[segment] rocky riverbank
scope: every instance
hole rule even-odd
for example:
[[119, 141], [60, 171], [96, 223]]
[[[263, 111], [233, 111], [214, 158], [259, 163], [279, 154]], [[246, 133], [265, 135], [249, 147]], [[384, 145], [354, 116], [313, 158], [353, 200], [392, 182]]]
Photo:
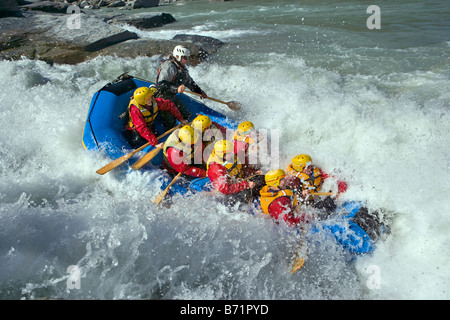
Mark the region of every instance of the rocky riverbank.
[[[118, 10], [107, 12], [92, 9], [96, 6], [118, 6], [119, 0], [81, 0], [70, 3], [53, 1], [33, 1], [0, 0], [0, 60], [17, 60], [23, 57], [31, 59], [42, 60], [50, 64], [75, 64], [92, 59], [100, 55], [114, 55], [120, 57], [133, 58], [140, 56], [168, 55], [177, 44], [183, 44], [191, 50], [191, 63], [195, 65], [205, 60], [219, 49], [223, 44], [220, 40], [204, 36], [180, 34], [169, 40], [141, 38], [135, 33], [123, 29], [124, 24], [130, 25], [142, 30], [148, 30], [154, 28], [160, 28], [169, 23], [176, 23], [176, 18], [167, 13], [138, 12], [134, 13], [128, 11], [126, 15]], [[123, 1], [125, 10], [132, 10], [137, 2], [147, 6], [158, 5], [158, 0], [138, 0], [127, 2]]]

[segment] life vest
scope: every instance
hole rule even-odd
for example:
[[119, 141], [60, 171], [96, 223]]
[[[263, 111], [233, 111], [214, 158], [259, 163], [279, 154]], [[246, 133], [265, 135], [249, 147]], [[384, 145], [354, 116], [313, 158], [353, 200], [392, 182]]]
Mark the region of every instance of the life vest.
[[175, 74], [171, 80], [171, 83], [176, 83], [176, 78], [184, 72], [185, 72], [185, 68], [174, 60], [175, 59], [168, 58], [170, 59], [163, 60], [160, 65], [157, 72], [156, 83], [158, 83], [162, 65], [167, 61], [169, 61], [174, 65], [175, 65], [177, 69], [177, 73]]
[[256, 141], [250, 137], [245, 135], [241, 135], [236, 131], [233, 136], [234, 141], [235, 140], [244, 142], [249, 146], [255, 143]]
[[303, 172], [299, 172], [292, 168], [291, 164], [287, 166], [287, 170], [286, 170], [289, 175], [295, 176], [299, 178], [302, 184], [303, 189], [313, 190], [318, 191], [320, 188], [322, 180], [322, 173], [320, 169], [315, 167], [314, 167], [312, 172], [310, 176], [306, 174]]
[[266, 185], [260, 191], [260, 196], [261, 194], [260, 200], [262, 209], [265, 214], [269, 214], [269, 207], [272, 202], [277, 199], [281, 197], [288, 197], [292, 200], [293, 198], [293, 209], [297, 206], [298, 202], [296, 197], [292, 191], [288, 189], [281, 190], [277, 192], [270, 191], [269, 189], [270, 187]]
[[209, 168], [210, 163], [214, 162], [220, 164], [226, 168], [227, 170], [227, 174], [231, 176], [231, 177], [240, 178], [242, 177], [242, 165], [237, 161], [237, 157], [235, 154], [234, 159], [234, 161], [232, 162], [225, 161], [220, 157], [215, 154], [215, 150], [213, 150], [207, 162], [207, 171]]
[[163, 146], [163, 153], [166, 158], [167, 156], [167, 149], [173, 147], [180, 150], [180, 145], [182, 145], [182, 143], [178, 136], [180, 129], [177, 129], [168, 137]]
[[164, 160], [169, 167], [173, 169], [173, 168], [170, 163], [169, 164], [167, 150], [172, 147], [178, 150], [180, 150], [184, 152], [185, 157], [189, 164], [194, 164], [194, 148], [190, 148], [190, 155], [189, 155], [187, 150], [189, 150], [188, 148], [183, 148], [184, 145], [182, 143], [178, 136], [180, 129], [176, 129], [168, 138], [165, 142], [163, 146], [163, 148]]
[[149, 106], [150, 110], [145, 105], [141, 105], [134, 99], [131, 100], [128, 106], [128, 118], [129, 118], [128, 122], [128, 126], [130, 129], [134, 129], [135, 127], [132, 121], [130, 110], [132, 105], [136, 106], [141, 112], [147, 125], [150, 126], [152, 125], [156, 117], [158, 112], [158, 108], [156, 100], [152, 97], [152, 106]]

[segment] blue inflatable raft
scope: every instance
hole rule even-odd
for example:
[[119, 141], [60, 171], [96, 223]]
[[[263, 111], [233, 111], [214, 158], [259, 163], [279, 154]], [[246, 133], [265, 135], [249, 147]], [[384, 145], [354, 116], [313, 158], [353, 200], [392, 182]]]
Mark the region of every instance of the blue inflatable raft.
[[[130, 98], [138, 87], [148, 86], [154, 83], [148, 81], [136, 78], [127, 74], [120, 76], [114, 81], [105, 85], [105, 86], [95, 93], [91, 101], [84, 129], [82, 141], [83, 147], [88, 150], [99, 151], [104, 152], [113, 160], [123, 156], [134, 150], [127, 140], [124, 134], [124, 128], [129, 116], [126, 113]], [[189, 121], [193, 120], [198, 114], [208, 115], [212, 120], [235, 131], [238, 124], [224, 115], [210, 108], [185, 94], [177, 96], [186, 106], [191, 112], [191, 117]], [[152, 170], [159, 169], [164, 158], [161, 151], [150, 163], [140, 170]], [[144, 154], [154, 149], [152, 146], [148, 146], [135, 156], [130, 158], [128, 162], [129, 166], [120, 166], [121, 170], [131, 171], [130, 166], [140, 158]], [[186, 183], [177, 183], [170, 189], [170, 193], [186, 193]], [[158, 135], [164, 133], [164, 128], [159, 114], [155, 120], [155, 129]], [[169, 138], [166, 136], [159, 141], [162, 142]], [[163, 180], [167, 184], [171, 181]]]
[[[95, 93], [91, 101], [84, 129], [82, 141], [84, 149], [105, 152], [113, 160], [131, 152], [134, 150], [130, 145], [124, 135], [124, 129], [127, 119], [126, 111], [131, 97], [137, 87], [148, 86], [153, 83], [124, 74]], [[329, 221], [314, 229], [315, 233], [324, 232], [334, 237], [337, 242], [352, 253], [359, 254], [370, 253], [373, 249], [374, 237], [379, 235], [379, 230], [368, 230], [372, 223], [367, 223], [365, 219], [369, 217], [367, 210], [361, 202], [348, 202], [341, 205], [339, 221]], [[233, 130], [237, 128], [238, 123], [228, 118], [224, 115], [191, 98], [185, 94], [177, 96], [185, 104], [192, 113], [191, 120], [199, 114], [207, 115], [214, 121]], [[200, 192], [211, 189], [209, 178], [198, 178], [187, 183], [181, 179], [171, 187], [169, 194], [185, 194], [189, 192]], [[163, 158], [162, 151], [158, 156], [152, 159], [151, 165], [144, 167], [140, 170], [159, 170], [162, 177], [166, 176], [169, 179], [163, 179], [163, 190], [171, 180], [168, 174], [160, 170]], [[121, 170], [131, 171], [130, 166], [144, 154], [150, 151], [154, 148], [150, 146], [128, 160], [128, 165], [122, 165]], [[157, 117], [155, 121], [155, 130], [161, 135], [164, 131], [161, 119]], [[166, 137], [160, 141], [165, 141]]]

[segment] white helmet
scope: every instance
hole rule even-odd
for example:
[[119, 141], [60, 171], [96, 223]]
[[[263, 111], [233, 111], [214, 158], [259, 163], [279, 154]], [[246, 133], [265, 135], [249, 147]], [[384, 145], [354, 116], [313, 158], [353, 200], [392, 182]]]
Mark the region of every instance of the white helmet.
[[181, 45], [177, 45], [174, 49], [172, 54], [176, 59], [177, 61], [181, 61], [181, 57], [184, 56], [190, 56], [190, 50], [187, 48]]

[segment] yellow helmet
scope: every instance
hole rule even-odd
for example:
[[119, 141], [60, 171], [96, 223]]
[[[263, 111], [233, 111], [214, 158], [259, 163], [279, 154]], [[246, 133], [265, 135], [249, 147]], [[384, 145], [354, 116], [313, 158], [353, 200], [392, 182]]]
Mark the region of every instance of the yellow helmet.
[[214, 151], [218, 156], [222, 156], [227, 153], [233, 152], [234, 150], [234, 143], [228, 140], [218, 140], [214, 145]]
[[312, 160], [310, 156], [306, 154], [302, 154], [295, 156], [292, 160], [292, 168], [299, 172], [301, 171], [307, 166], [311, 165]]
[[286, 174], [284, 170], [280, 169], [275, 169], [270, 171], [265, 174], [265, 181], [268, 186], [278, 187], [280, 184], [280, 180], [286, 176]]
[[193, 120], [192, 125], [192, 126], [202, 132], [206, 131], [211, 125], [212, 121], [211, 121], [210, 117], [205, 115], [200, 114]]
[[245, 134], [250, 132], [255, 129], [254, 124], [250, 121], [246, 121], [241, 123], [240, 123], [237, 130], [239, 134]]
[[198, 141], [199, 137], [199, 135], [195, 133], [194, 127], [187, 125], [181, 128], [178, 133], [178, 137], [181, 142], [187, 145], [191, 145], [196, 143]]
[[151, 87], [141, 87], [136, 89], [133, 96], [134, 100], [141, 105], [145, 105], [148, 98], [152, 96], [156, 91], [156, 87], [153, 85], [149, 86]]

